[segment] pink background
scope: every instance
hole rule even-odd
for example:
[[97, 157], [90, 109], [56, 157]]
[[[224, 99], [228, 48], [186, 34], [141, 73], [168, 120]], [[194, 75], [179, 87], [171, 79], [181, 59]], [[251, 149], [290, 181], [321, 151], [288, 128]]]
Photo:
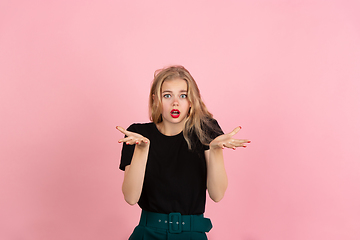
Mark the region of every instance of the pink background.
[[116, 142], [122, 135], [115, 129], [116, 125], [127, 126], [134, 122], [148, 122], [147, 99], [154, 70], [172, 64], [181, 64], [188, 68], [197, 81], [205, 102], [226, 132], [240, 124], [244, 129], [237, 136], [252, 139], [252, 144], [246, 149], [224, 151], [230, 184], [225, 198], [218, 204], [208, 201], [206, 215], [212, 218], [214, 226], [208, 239], [277, 240], [360, 239], [360, 22], [358, 1], [292, 1], [286, 0], [222, 1], [117, 1], [113, 0], [21, 1], [2, 0], [0, 4], [0, 160], [0, 240], [126, 239], [138, 222], [140, 209], [125, 204], [121, 191], [123, 172], [118, 169], [121, 146]]

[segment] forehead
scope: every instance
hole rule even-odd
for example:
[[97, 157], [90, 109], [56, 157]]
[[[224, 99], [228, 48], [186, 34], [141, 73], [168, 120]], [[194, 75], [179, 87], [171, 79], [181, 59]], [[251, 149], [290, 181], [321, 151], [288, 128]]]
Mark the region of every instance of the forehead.
[[187, 81], [183, 79], [179, 78], [175, 78], [173, 79], [165, 80], [162, 85], [161, 90], [162, 91], [187, 91], [188, 88]]

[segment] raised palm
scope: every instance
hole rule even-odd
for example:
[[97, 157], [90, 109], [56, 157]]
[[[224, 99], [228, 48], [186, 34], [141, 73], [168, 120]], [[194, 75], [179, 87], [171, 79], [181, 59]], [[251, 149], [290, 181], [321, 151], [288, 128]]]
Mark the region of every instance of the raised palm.
[[219, 148], [220, 148], [224, 149], [225, 147], [228, 148], [236, 149], [238, 147], [246, 147], [246, 143], [250, 143], [250, 140], [246, 139], [237, 139], [233, 138], [234, 135], [240, 131], [241, 127], [236, 127], [232, 132], [225, 134], [219, 136], [214, 139], [210, 144], [210, 148], [214, 149]]

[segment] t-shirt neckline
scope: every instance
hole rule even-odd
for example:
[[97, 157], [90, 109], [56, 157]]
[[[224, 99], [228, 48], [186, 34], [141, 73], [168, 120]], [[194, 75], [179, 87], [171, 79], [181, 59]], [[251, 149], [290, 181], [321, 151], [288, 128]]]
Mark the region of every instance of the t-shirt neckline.
[[158, 133], [160, 135], [164, 137], [171, 138], [177, 137], [182, 135], [183, 133], [183, 131], [182, 131], [179, 133], [178, 134], [169, 136], [164, 134], [159, 130], [154, 122], [152, 122], [155, 129]]

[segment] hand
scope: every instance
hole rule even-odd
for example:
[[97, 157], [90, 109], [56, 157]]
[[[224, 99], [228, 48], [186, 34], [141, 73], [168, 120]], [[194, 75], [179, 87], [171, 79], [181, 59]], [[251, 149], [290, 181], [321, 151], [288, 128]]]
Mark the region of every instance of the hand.
[[128, 131], [123, 128], [119, 126], [117, 126], [116, 129], [117, 129], [121, 132], [126, 135], [126, 137], [117, 141], [120, 143], [124, 142], [128, 145], [133, 145], [135, 144], [140, 147], [145, 147], [149, 146], [150, 140], [137, 133], [132, 132]]
[[234, 150], [238, 147], [246, 147], [246, 143], [250, 143], [251, 141], [247, 139], [237, 139], [233, 138], [234, 135], [240, 131], [241, 127], [237, 127], [231, 132], [230, 133], [221, 135], [214, 139], [210, 144], [210, 148], [212, 149], [216, 149], [220, 148], [224, 149], [225, 147], [234, 149]]

